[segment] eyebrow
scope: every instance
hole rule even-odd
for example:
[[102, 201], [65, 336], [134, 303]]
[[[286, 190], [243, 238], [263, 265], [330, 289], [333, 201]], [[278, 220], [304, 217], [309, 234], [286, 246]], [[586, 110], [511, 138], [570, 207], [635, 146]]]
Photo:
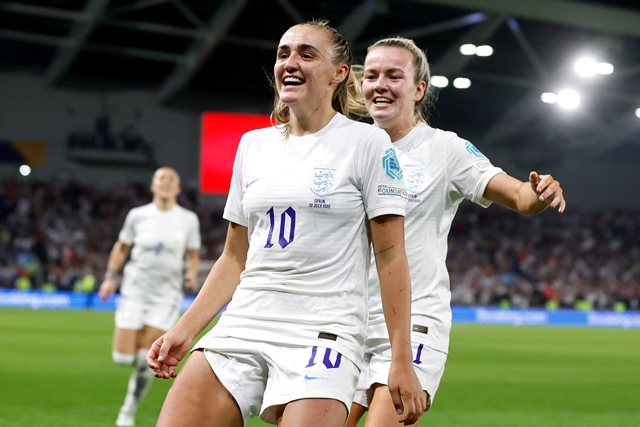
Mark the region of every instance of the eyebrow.
[[[314, 46], [309, 44], [299, 44], [301, 45], [297, 45], [297, 49], [300, 50], [313, 50], [319, 53], [321, 51]], [[291, 47], [288, 45], [282, 45], [278, 47], [278, 51], [285, 50], [291, 50]]]
[[[404, 73], [404, 70], [401, 68], [397, 67], [395, 68], [387, 68], [389, 69], [384, 68], [380, 71], [386, 73], [400, 72]], [[364, 68], [364, 72], [368, 72], [372, 71], [372, 68], [370, 67], [368, 68]], [[373, 69], [376, 70], [378, 69]]]

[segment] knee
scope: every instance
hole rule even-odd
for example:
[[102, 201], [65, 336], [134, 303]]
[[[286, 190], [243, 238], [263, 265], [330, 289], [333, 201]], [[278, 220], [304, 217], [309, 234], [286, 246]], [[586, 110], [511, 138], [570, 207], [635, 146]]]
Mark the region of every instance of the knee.
[[133, 354], [125, 354], [114, 351], [112, 353], [112, 358], [114, 362], [115, 363], [119, 365], [131, 366], [134, 362], [136, 358], [137, 357]]

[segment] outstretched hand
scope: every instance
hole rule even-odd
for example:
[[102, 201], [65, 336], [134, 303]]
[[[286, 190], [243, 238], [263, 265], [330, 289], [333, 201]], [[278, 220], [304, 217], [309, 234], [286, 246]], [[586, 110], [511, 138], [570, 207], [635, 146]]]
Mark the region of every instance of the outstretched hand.
[[399, 416], [399, 421], [405, 425], [410, 425], [416, 423], [427, 409], [427, 398], [411, 364], [399, 364], [392, 361], [392, 365], [389, 373], [388, 386], [395, 409]]
[[192, 338], [186, 334], [179, 331], [170, 330], [153, 343], [147, 355], [146, 360], [147, 364], [153, 371], [155, 377], [164, 379], [175, 378], [177, 374], [177, 366], [191, 346]]
[[533, 191], [537, 194], [540, 201], [545, 203], [552, 208], [557, 209], [559, 213], [563, 213], [566, 206], [566, 202], [563, 195], [563, 190], [561, 187], [559, 182], [550, 175], [539, 175], [535, 170], [529, 173], [529, 182]]

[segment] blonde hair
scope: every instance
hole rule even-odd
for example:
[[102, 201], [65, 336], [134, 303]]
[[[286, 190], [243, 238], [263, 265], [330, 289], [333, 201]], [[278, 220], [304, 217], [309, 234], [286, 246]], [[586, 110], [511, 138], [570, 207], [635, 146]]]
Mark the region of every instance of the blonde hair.
[[[413, 55], [414, 81], [416, 85], [423, 81], [428, 85], [422, 98], [414, 104], [414, 121], [427, 123], [425, 111], [430, 102], [430, 98], [428, 95], [430, 87], [430, 69], [426, 55], [411, 39], [398, 36], [382, 39], [369, 46], [367, 50], [367, 55], [376, 48], [387, 47], [404, 49]], [[364, 75], [364, 67], [361, 65], [355, 65], [351, 67], [351, 73], [355, 78], [356, 84], [352, 86], [351, 81], [348, 89], [351, 96], [349, 110], [352, 114], [361, 117], [371, 117], [366, 109], [364, 101], [364, 96], [362, 92], [362, 83]]]
[[[331, 45], [331, 62], [336, 65], [345, 64], [350, 67], [352, 62], [352, 55], [350, 47], [348, 43], [336, 29], [331, 26], [327, 20], [321, 19], [314, 19], [303, 23], [295, 25], [289, 29], [299, 26], [308, 26], [320, 29], [327, 32], [329, 36]], [[348, 116], [350, 103], [348, 89], [348, 85], [353, 85], [357, 83], [349, 72], [348, 77], [338, 84], [332, 96], [332, 108], [338, 112]], [[274, 81], [271, 81], [275, 94], [273, 108], [271, 115], [271, 120], [273, 124], [285, 124], [285, 134], [289, 135], [290, 127], [290, 120], [289, 107], [282, 102], [277, 91]]]

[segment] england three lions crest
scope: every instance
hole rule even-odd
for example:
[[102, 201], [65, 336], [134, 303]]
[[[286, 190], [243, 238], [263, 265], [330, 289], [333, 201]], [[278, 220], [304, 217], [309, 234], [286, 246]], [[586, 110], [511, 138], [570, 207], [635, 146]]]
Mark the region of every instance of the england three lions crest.
[[313, 180], [310, 188], [312, 192], [319, 196], [323, 196], [329, 194], [333, 190], [334, 184], [334, 178], [335, 170], [331, 169], [317, 168], [313, 168]]
[[420, 192], [424, 188], [425, 178], [425, 173], [424, 169], [412, 168], [408, 168], [404, 170], [405, 174], [405, 180], [406, 186], [408, 191], [415, 194]]

